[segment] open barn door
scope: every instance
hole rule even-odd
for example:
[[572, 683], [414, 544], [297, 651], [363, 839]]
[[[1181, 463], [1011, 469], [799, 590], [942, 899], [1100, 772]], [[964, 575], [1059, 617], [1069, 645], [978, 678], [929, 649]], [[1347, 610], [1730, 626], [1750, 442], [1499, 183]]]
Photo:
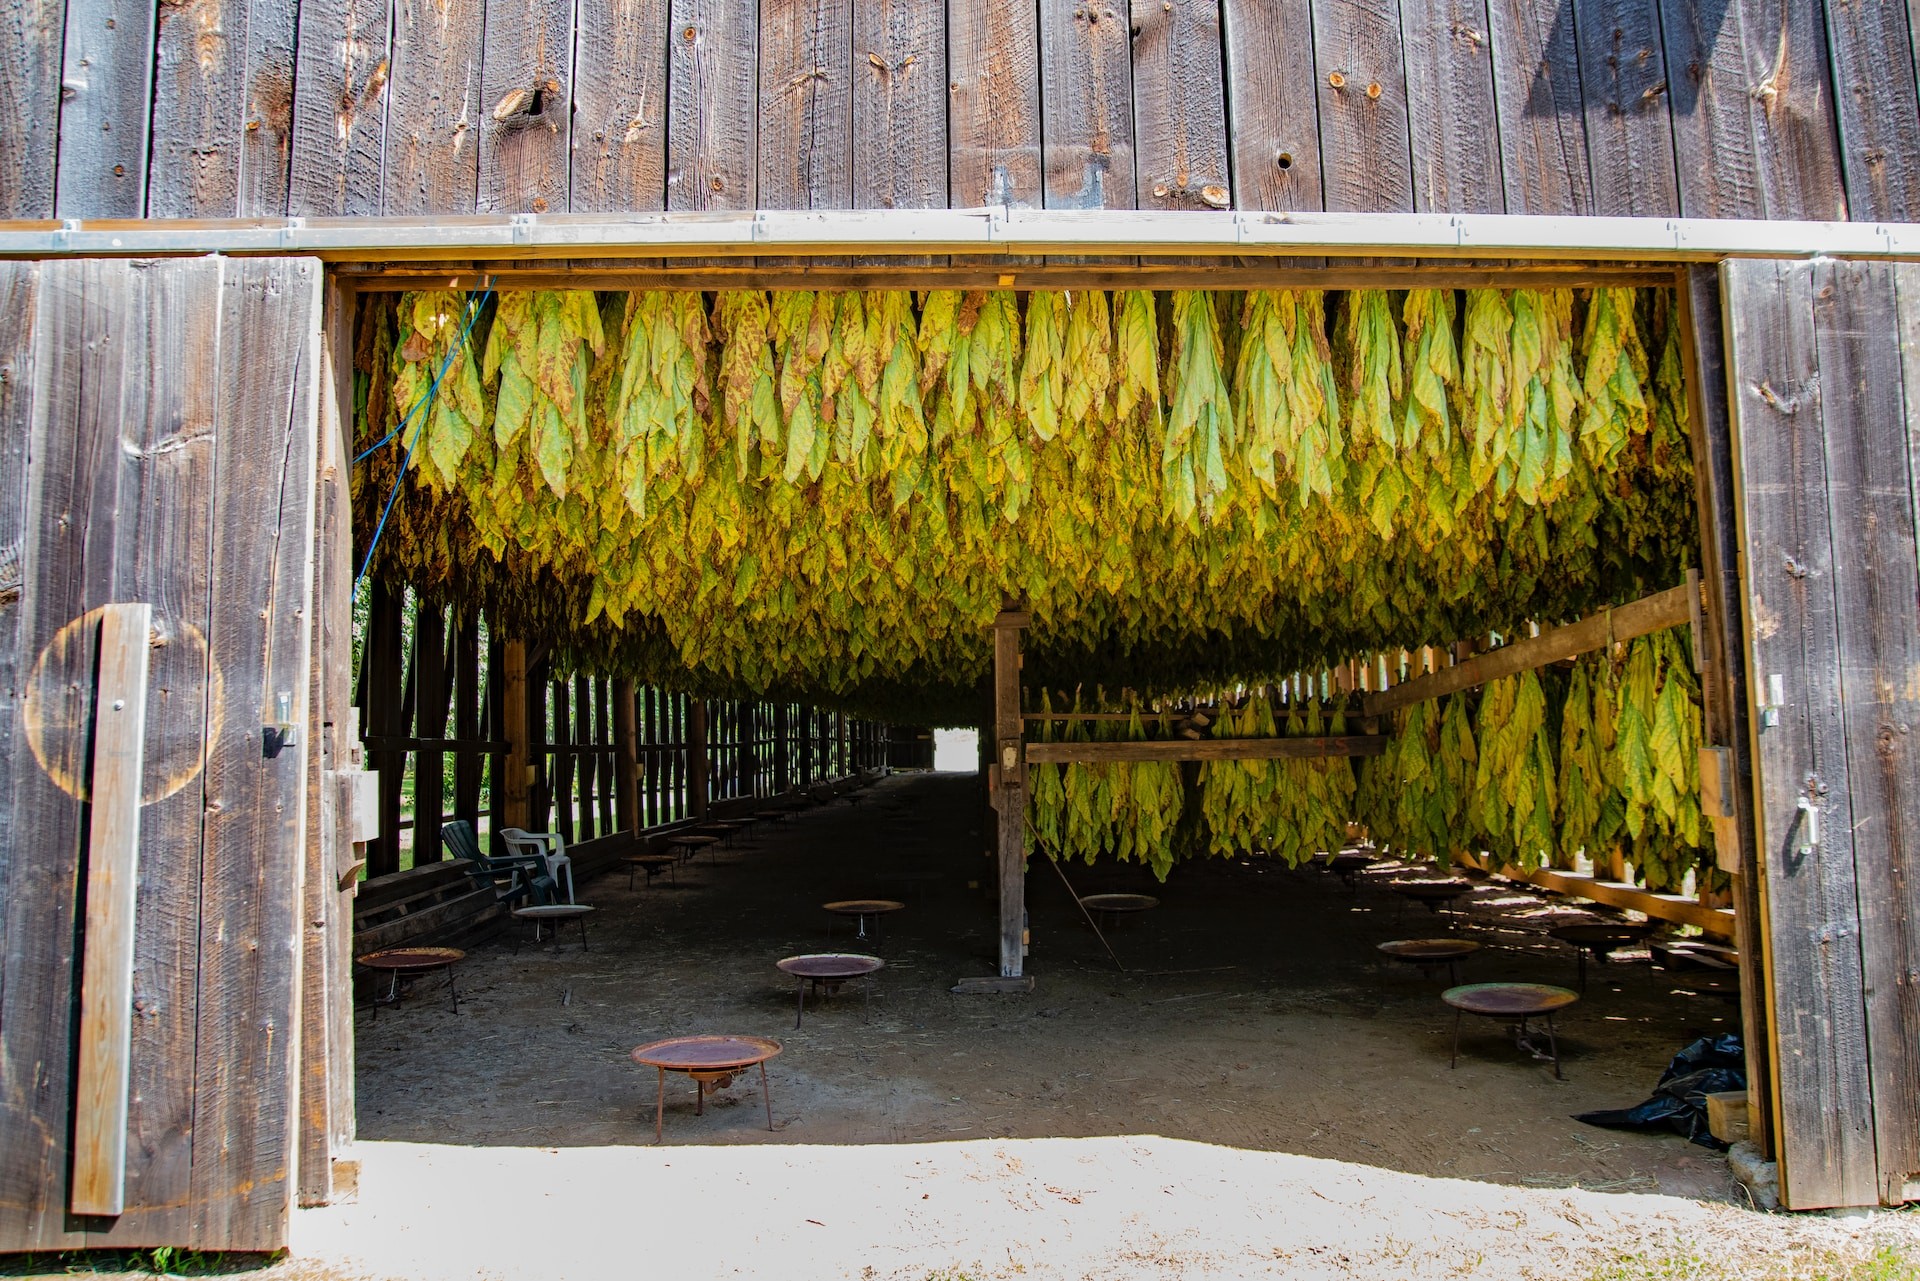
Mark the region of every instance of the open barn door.
[[[283, 1245], [294, 1192], [308, 768], [321, 267], [309, 259], [0, 263], [0, 761], [0, 1250], [164, 1244], [264, 1251]], [[107, 756], [119, 664], [145, 670], [144, 727]], [[101, 816], [115, 768], [125, 806], [117, 827]], [[138, 889], [116, 897], [131, 869]]]
[[1757, 840], [1762, 874], [1760, 935], [1766, 942], [1783, 1200], [1798, 1209], [1895, 1203], [1920, 1195], [1920, 868], [1907, 842], [1920, 836], [1920, 787], [1915, 738], [1920, 728], [1920, 569], [1916, 561], [1913, 452], [1920, 416], [1920, 269], [1873, 263], [1740, 261], [1726, 263], [1722, 276], [1729, 381], [1738, 457], [1746, 633], [1750, 642]]

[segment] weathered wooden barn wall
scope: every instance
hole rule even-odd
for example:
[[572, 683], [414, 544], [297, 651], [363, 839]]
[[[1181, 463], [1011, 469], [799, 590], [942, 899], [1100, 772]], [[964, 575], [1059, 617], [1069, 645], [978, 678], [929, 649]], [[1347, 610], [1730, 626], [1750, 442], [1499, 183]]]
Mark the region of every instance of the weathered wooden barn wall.
[[179, 0], [156, 6], [115, 0], [22, 0], [0, 38], [0, 76], [25, 127], [0, 138], [0, 217], [225, 217], [782, 208], [1133, 207], [1920, 220], [1920, 116], [1909, 5], [1887, 0], [1134, 0], [800, 0]]
[[[195, 259], [0, 263], [0, 882], [0, 1250], [165, 1244], [264, 1250], [282, 1245], [296, 1177], [295, 1069], [302, 1041], [303, 870], [307, 856], [308, 734], [268, 755], [262, 726], [281, 720], [276, 695], [288, 692], [292, 719], [305, 720], [311, 649], [321, 265], [309, 259]], [[113, 1220], [71, 1215], [75, 1026], [88, 1017], [79, 983], [88, 917], [87, 798], [99, 606], [132, 600], [153, 606], [131, 978], [133, 998], [124, 1212]]]
[[1733, 260], [1722, 267], [1726, 344], [1740, 493], [1745, 625], [1761, 719], [1754, 735], [1761, 902], [1775, 1046], [1776, 1108], [1785, 1200], [1793, 1209], [1895, 1203], [1920, 1197], [1920, 866], [1908, 842], [1920, 828], [1920, 766], [1912, 739], [1920, 714], [1920, 561], [1916, 561], [1914, 451], [1920, 444], [1920, 268], [1912, 264]]

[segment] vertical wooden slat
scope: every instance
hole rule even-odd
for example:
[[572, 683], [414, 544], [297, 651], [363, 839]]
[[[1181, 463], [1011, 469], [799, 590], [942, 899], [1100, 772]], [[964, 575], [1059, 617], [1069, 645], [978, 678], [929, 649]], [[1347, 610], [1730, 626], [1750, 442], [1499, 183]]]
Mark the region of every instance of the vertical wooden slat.
[[1661, 0], [1661, 21], [1669, 79], [1681, 213], [1692, 217], [1846, 219], [1848, 205], [1841, 178], [1825, 28], [1816, 5], [1779, 5], [1770, 0]]
[[[415, 614], [416, 672], [416, 737], [423, 738], [445, 738], [449, 695], [446, 658], [446, 611], [443, 605], [418, 601]], [[445, 808], [445, 753], [424, 747], [415, 754], [412, 850], [414, 867], [438, 860], [444, 855], [438, 835]]]
[[995, 803], [999, 884], [1000, 977], [1015, 978], [1023, 976], [1023, 939], [1025, 927], [1025, 831], [1027, 799], [1019, 679], [1021, 638], [1020, 625], [1004, 614], [995, 623], [993, 656], [994, 748], [993, 790]]
[[[391, 739], [406, 735], [408, 727], [403, 715], [405, 674], [403, 663], [403, 592], [376, 578], [370, 584], [368, 621], [362, 661], [367, 671], [368, 703], [365, 717], [369, 734]], [[368, 876], [373, 877], [400, 871], [400, 826], [407, 752], [394, 748], [379, 748], [368, 753], [369, 765], [379, 773], [379, 837], [367, 843]]]
[[[1764, 862], [1762, 896], [1775, 1034], [1776, 1133], [1784, 1203], [1793, 1208], [1872, 1204], [1877, 1198], [1866, 1025], [1834, 582], [1835, 555], [1822, 431], [1822, 387], [1814, 330], [1813, 265], [1732, 260], [1723, 265], [1723, 301], [1737, 441], [1747, 595], [1743, 619], [1752, 645], [1754, 698], [1761, 708], [1776, 707], [1777, 724], [1755, 712], [1756, 840]], [[1806, 851], [1807, 821], [1797, 806], [1804, 797], [1820, 807], [1818, 844]]]
[[576, 212], [656, 211], [664, 207], [667, 157], [667, 96], [668, 0], [578, 0], [571, 147], [571, 208]]
[[1136, 145], [1135, 200], [1139, 208], [1172, 209], [1227, 208], [1231, 204], [1220, 0], [1132, 0], [1132, 99]]
[[486, 0], [486, 39], [483, 50], [477, 211], [494, 213], [565, 212], [569, 196], [569, 158], [574, 37], [572, 0]]
[[753, 209], [756, 203], [757, 145], [756, 100], [758, 32], [756, 0], [673, 0], [670, 7], [668, 89], [667, 208], [672, 210]]
[[1906, 6], [1886, 0], [1828, 0], [1824, 7], [1828, 27], [1843, 170], [1851, 217], [1865, 221], [1913, 221], [1920, 218], [1920, 158], [1914, 146], [1916, 122], [1920, 120], [1920, 92], [1915, 79], [1915, 53]]
[[9, 316], [10, 337], [28, 342], [8, 353], [28, 386], [6, 389], [10, 408], [26, 416], [7, 430], [25, 438], [25, 519], [17, 524], [18, 584], [4, 612], [17, 620], [16, 678], [26, 686], [14, 713], [20, 730], [8, 763], [12, 790], [0, 805], [11, 825], [4, 896], [4, 955], [0, 976], [0, 1079], [36, 1082], [34, 1091], [0, 1090], [0, 1130], [9, 1140], [0, 1156], [0, 1221], [8, 1249], [27, 1250], [83, 1245], [84, 1235], [66, 1224], [73, 946], [81, 814], [79, 801], [34, 762], [33, 741], [59, 765], [70, 788], [77, 777], [84, 694], [90, 690], [91, 646], [60, 635], [68, 623], [111, 598], [111, 517], [118, 485], [117, 434], [81, 412], [81, 364], [87, 346], [85, 264], [62, 262], [40, 267], [39, 315], [26, 325]]
[[[482, 738], [481, 715], [482, 708], [479, 635], [477, 621], [471, 616], [456, 620], [454, 654], [454, 732], [457, 739], [470, 742]], [[462, 749], [455, 756], [454, 816], [478, 828], [480, 789], [484, 754], [476, 749]], [[432, 838], [438, 843], [436, 832]]]
[[553, 741], [551, 713], [550, 661], [542, 656], [528, 667], [526, 698], [528, 723], [527, 727], [533, 771], [529, 786], [529, 811], [526, 822], [519, 825], [533, 831], [550, 830], [551, 808], [554, 797], [555, 764], [545, 745]]
[[612, 725], [614, 748], [614, 814], [612, 831], [633, 831], [642, 826], [638, 776], [639, 762], [636, 692], [631, 679], [617, 678], [612, 685]]
[[1308, 0], [1224, 0], [1223, 15], [1235, 206], [1252, 210], [1317, 210], [1323, 207], [1321, 164], [1311, 14]]
[[622, 771], [620, 745], [616, 719], [610, 702], [612, 695], [608, 678], [602, 677], [595, 680], [595, 741], [601, 750], [596, 753], [598, 818], [597, 831], [604, 836], [620, 829], [617, 815], [621, 790], [631, 788], [631, 770]]
[[492, 780], [491, 831], [496, 834], [506, 826], [527, 828], [530, 822], [530, 777], [534, 760], [530, 728], [526, 650], [524, 641], [502, 639], [494, 680], [500, 691], [499, 733], [509, 746], [504, 754], [495, 758], [499, 768]]
[[1406, 71], [1414, 208], [1421, 212], [1504, 213], [1505, 209], [1498, 130], [1489, 126], [1496, 117], [1486, 0], [1440, 0], [1436, 3], [1402, 5], [1401, 24]]
[[[301, 1205], [329, 1204], [335, 1193], [333, 1159], [353, 1137], [352, 884], [341, 890], [340, 879], [355, 857], [348, 828], [338, 811], [336, 773], [359, 759], [350, 724], [352, 646], [350, 465], [341, 406], [352, 404], [353, 296], [329, 282], [322, 361], [313, 618], [316, 638], [310, 683], [307, 864], [301, 980], [302, 1019], [297, 1198]], [[425, 835], [437, 847], [437, 833]]]
[[151, 604], [106, 605], [101, 613], [88, 795], [89, 823], [86, 860], [85, 927], [75, 1088], [75, 1125], [71, 1209], [78, 1215], [119, 1215], [124, 1208], [130, 1068], [136, 890], [137, 886]]
[[708, 705], [705, 699], [688, 699], [686, 728], [687, 758], [687, 786], [689, 813], [696, 818], [706, 818], [710, 793], [708, 725]]
[[485, 0], [394, 0], [392, 49], [382, 189], [382, 211], [390, 216], [474, 212], [477, 198], [483, 38], [485, 30]]
[[[577, 756], [578, 807], [580, 811], [575, 826], [581, 840], [596, 834], [595, 793], [598, 780], [598, 751], [586, 751]], [[574, 682], [574, 739], [577, 744], [598, 748], [600, 734], [593, 694], [593, 684], [588, 677], [576, 676]]]
[[1402, 52], [1399, 0], [1317, 0], [1313, 5], [1314, 46], [1324, 199], [1327, 211], [1407, 212], [1414, 209], [1406, 78]]
[[[64, 4], [57, 0], [24, 0], [9, 11], [9, 20], [0, 26], [0, 81], [18, 121], [56, 122], [60, 114]], [[15, 219], [41, 219], [53, 216], [56, 206], [56, 151], [44, 128], [14, 128], [0, 132], [0, 217]]]
[[1897, 1205], [1909, 1199], [1908, 1184], [1920, 1184], [1920, 918], [1920, 861], [1907, 841], [1920, 831], [1920, 781], [1911, 729], [1920, 723], [1920, 610], [1920, 560], [1916, 553], [1915, 492], [1909, 447], [1910, 393], [1903, 394], [1902, 298], [1896, 292], [1895, 271], [1914, 273], [1913, 266], [1823, 260], [1814, 269], [1814, 309], [1821, 387], [1822, 426], [1834, 547], [1845, 550], [1833, 563], [1840, 678], [1865, 1001], [1879, 1201]]
[[1668, 73], [1662, 43], [1657, 0], [1575, 0], [1582, 102], [1589, 146], [1594, 213], [1606, 216], [1678, 216], [1679, 206]]
[[293, 116], [295, 0], [187, 0], [160, 6], [151, 123], [151, 160], [147, 201], [147, 216], [190, 218], [282, 216], [287, 211]]
[[1003, 206], [1034, 209], [1043, 203], [1039, 53], [1035, 5], [1014, 0], [951, 0], [946, 15], [950, 94], [947, 113], [950, 140], [947, 181], [949, 203], [956, 207]]
[[387, 92], [391, 69], [392, 3], [388, 0], [301, 0], [298, 15], [299, 48], [293, 104], [289, 212], [293, 216], [373, 216], [381, 213], [381, 181], [386, 132]]
[[760, 14], [758, 178], [757, 207], [783, 209], [843, 209], [851, 206], [852, 84], [852, 0], [763, 0]]
[[852, 207], [860, 209], [910, 209], [943, 208], [948, 204], [947, 29], [943, 5], [936, 0], [867, 0], [852, 7]]
[[1540, 215], [1588, 215], [1594, 209], [1572, 6], [1540, 6], [1528, 0], [1487, 0], [1497, 114], [1507, 213]]
[[[568, 844], [574, 843], [579, 831], [575, 822], [575, 798], [573, 792], [576, 756], [570, 749], [582, 740], [574, 731], [574, 714], [567, 682], [557, 679], [550, 684], [552, 720], [549, 731], [543, 735], [551, 744], [548, 793], [556, 809], [552, 827], [543, 819], [539, 819], [542, 829], [557, 830]], [[536, 800], [536, 816], [544, 812], [544, 805]]]
[[1136, 179], [1132, 106], [1132, 72], [1126, 7], [1072, 0], [1039, 0], [1045, 204], [1050, 209], [1134, 208]]
[[192, 1180], [200, 1240], [226, 1250], [274, 1250], [284, 1246], [293, 1197], [299, 1020], [300, 916], [305, 870], [305, 765], [310, 735], [303, 731], [271, 758], [262, 752], [262, 731], [281, 692], [289, 694], [295, 723], [305, 722], [310, 654], [321, 270], [313, 259], [254, 259], [233, 264], [223, 277], [219, 424], [215, 445], [213, 596], [217, 606], [207, 632], [212, 661], [223, 674], [221, 707], [209, 713], [207, 800], [201, 855], [201, 943]]
[[147, 141], [152, 92], [155, 5], [149, 0], [76, 0], [67, 7], [61, 94], [56, 211], [60, 217], [135, 218], [143, 215], [146, 189]]

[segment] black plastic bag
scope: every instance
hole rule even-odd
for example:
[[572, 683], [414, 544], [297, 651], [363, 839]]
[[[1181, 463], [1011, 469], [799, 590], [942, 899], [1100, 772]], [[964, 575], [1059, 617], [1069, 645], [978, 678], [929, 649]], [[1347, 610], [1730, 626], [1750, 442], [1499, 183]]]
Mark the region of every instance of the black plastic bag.
[[1653, 1096], [1635, 1107], [1577, 1114], [1575, 1120], [1601, 1127], [1648, 1131], [1670, 1130], [1712, 1150], [1724, 1151], [1727, 1145], [1712, 1137], [1707, 1124], [1706, 1094], [1743, 1090], [1747, 1085], [1743, 1044], [1739, 1034], [1730, 1033], [1693, 1042], [1674, 1056], [1655, 1088]]

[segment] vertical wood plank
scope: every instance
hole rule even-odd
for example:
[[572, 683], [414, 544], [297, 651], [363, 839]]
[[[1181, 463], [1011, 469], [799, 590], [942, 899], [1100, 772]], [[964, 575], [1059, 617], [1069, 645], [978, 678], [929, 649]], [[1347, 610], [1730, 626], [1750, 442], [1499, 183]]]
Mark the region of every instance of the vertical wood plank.
[[[575, 732], [575, 710], [571, 705], [569, 686], [563, 679], [551, 682], [551, 704], [553, 718], [549, 737], [551, 741], [551, 778], [549, 792], [556, 810], [552, 828], [543, 820], [540, 828], [558, 831], [566, 843], [573, 844], [579, 836], [575, 821], [575, 799], [573, 788], [577, 755], [569, 750], [581, 742], [581, 735]], [[536, 803], [536, 814], [545, 807]]]
[[[445, 606], [423, 600], [416, 603], [415, 620], [416, 716], [414, 734], [422, 739], [445, 737], [448, 706]], [[414, 756], [414, 789], [412, 847], [414, 867], [443, 858], [438, 832], [445, 810], [444, 752], [423, 748]]]
[[852, 86], [852, 0], [764, 0], [760, 12], [758, 182], [757, 207], [777, 209], [843, 209], [851, 207]]
[[[457, 619], [455, 627], [454, 700], [454, 725], [456, 739], [470, 742], [483, 738], [481, 721], [482, 703], [479, 636], [476, 618], [469, 616]], [[464, 749], [455, 754], [454, 814], [456, 818], [468, 822], [478, 832], [480, 789], [485, 756], [479, 749]], [[437, 845], [438, 832], [432, 835]]]
[[1660, 29], [1657, 0], [1576, 0], [1575, 8], [1582, 96], [1590, 155], [1594, 213], [1606, 216], [1678, 216], [1680, 210], [1668, 76]]
[[[57, 122], [61, 109], [61, 88], [63, 29], [66, 5], [59, 0], [24, 0], [8, 11], [8, 21], [0, 25], [0, 82], [19, 121]], [[53, 216], [56, 208], [56, 149], [42, 129], [15, 128], [0, 132], [0, 217], [15, 219], [41, 219]]]
[[[405, 736], [409, 730], [404, 715], [403, 592], [375, 576], [369, 583], [368, 625], [362, 652], [369, 698], [365, 718], [369, 734], [389, 739]], [[367, 843], [368, 877], [386, 875], [400, 870], [400, 825], [407, 752], [384, 746], [368, 753], [369, 766], [379, 773], [379, 837]]]
[[1920, 782], [1911, 732], [1920, 722], [1920, 613], [1920, 579], [1908, 430], [1914, 414], [1904, 384], [1901, 301], [1896, 292], [1895, 271], [1914, 272], [1912, 266], [1826, 260], [1814, 268], [1814, 310], [1822, 391], [1822, 422], [1834, 546], [1846, 549], [1834, 562], [1834, 585], [1861, 953], [1863, 966], [1877, 1174], [1877, 1200], [1890, 1205], [1907, 1201], [1909, 1182], [1920, 1182], [1920, 952], [1920, 864], [1908, 842], [1920, 828]]
[[1816, 6], [1775, 4], [1767, 0], [1661, 0], [1661, 21], [1669, 77], [1681, 211], [1684, 216], [1795, 219], [1844, 219], [1849, 215], [1841, 175], [1824, 24]]
[[1132, 75], [1127, 10], [1115, 0], [1039, 0], [1045, 207], [1052, 209], [1134, 208], [1136, 180], [1132, 110]]
[[1594, 207], [1572, 5], [1543, 6], [1528, 0], [1488, 0], [1488, 15], [1507, 213], [1576, 216], [1594, 213]]
[[652, 211], [664, 208], [667, 155], [667, 96], [668, 0], [578, 0], [571, 145], [571, 209], [576, 212]]
[[298, 16], [299, 48], [293, 104], [289, 212], [292, 216], [376, 216], [382, 212], [381, 189], [392, 32], [391, 0], [301, 0]]
[[528, 667], [526, 694], [529, 749], [532, 768], [529, 780], [529, 811], [526, 821], [517, 825], [532, 831], [548, 831], [553, 794], [554, 769], [551, 755], [545, 745], [551, 742], [550, 721], [549, 659], [542, 657]]
[[1308, 0], [1224, 0], [1223, 16], [1235, 207], [1251, 210], [1320, 210], [1323, 206], [1319, 129], [1311, 14]]
[[[618, 800], [619, 780], [623, 777], [619, 765], [619, 747], [611, 701], [612, 692], [608, 678], [602, 677], [594, 681], [595, 713], [595, 742], [601, 749], [595, 756], [598, 771], [597, 788], [598, 817], [597, 830], [602, 836], [621, 830], [616, 815]], [[629, 772], [624, 776], [629, 787], [631, 777]]]
[[125, 1163], [127, 1151], [136, 896], [138, 875], [151, 607], [150, 603], [108, 605], [101, 610], [88, 794], [89, 818], [86, 861], [85, 928], [74, 1104], [75, 1125], [71, 1206], [74, 1214], [115, 1216], [125, 1208]]
[[948, 206], [947, 26], [944, 6], [936, 0], [868, 0], [853, 7], [852, 207], [859, 209], [924, 209]]
[[350, 465], [341, 405], [352, 405], [353, 297], [334, 280], [326, 290], [320, 390], [313, 622], [314, 632], [308, 719], [312, 737], [307, 775], [308, 839], [303, 925], [297, 1201], [303, 1206], [329, 1204], [335, 1193], [333, 1160], [353, 1136], [352, 884], [342, 891], [339, 880], [355, 858], [348, 829], [337, 812], [336, 771], [357, 765], [359, 745], [352, 731], [351, 497], [347, 492]]
[[947, 185], [949, 203], [962, 208], [1001, 205], [1013, 208], [1038, 208], [1043, 202], [1039, 50], [1035, 5], [1017, 0], [950, 0], [946, 13], [950, 94], [947, 111], [950, 136]]
[[1765, 961], [1768, 945], [1762, 925], [1759, 858], [1755, 847], [1748, 649], [1742, 625], [1744, 590], [1742, 580], [1737, 488], [1718, 268], [1704, 265], [1689, 267], [1679, 296], [1687, 337], [1683, 352], [1700, 534], [1706, 666], [1702, 680], [1705, 741], [1727, 748], [1732, 763], [1728, 791], [1733, 799], [1736, 857], [1720, 863], [1731, 875], [1740, 966], [1740, 998], [1748, 1077], [1750, 1137], [1770, 1159], [1773, 1152], [1772, 1006]]
[[1920, 120], [1920, 92], [1915, 79], [1915, 50], [1906, 6], [1881, 0], [1826, 0], [1824, 7], [1829, 34], [1843, 171], [1851, 217], [1865, 221], [1914, 221], [1920, 218], [1920, 157], [1914, 150], [1916, 122]]
[[758, 171], [756, 111], [758, 8], [754, 0], [672, 0], [670, 8], [667, 208], [671, 210], [747, 210], [756, 206], [755, 178]]
[[184, 0], [160, 6], [152, 107], [147, 215], [154, 218], [279, 217], [287, 212], [293, 108], [295, 0]]
[[686, 726], [687, 786], [688, 812], [694, 817], [704, 819], [707, 813], [710, 790], [708, 723], [708, 702], [703, 699], [688, 699]]
[[[35, 842], [40, 834], [20, 824], [14, 803], [16, 770], [37, 771], [21, 726], [21, 680], [33, 666], [39, 649], [28, 645], [30, 612], [23, 588], [35, 552], [28, 540], [31, 484], [37, 477], [38, 451], [29, 452], [36, 406], [35, 335], [38, 322], [40, 267], [28, 261], [0, 264], [0, 390], [0, 885], [9, 896], [0, 902], [0, 959], [12, 961], [14, 931], [37, 924], [15, 919], [22, 905], [14, 894], [18, 869], [29, 832]], [[25, 1237], [25, 1215], [19, 1210], [0, 1209], [0, 1238], [12, 1245]], [[13, 1169], [23, 1156], [11, 1150], [0, 1157], [0, 1187], [13, 1194], [21, 1184]], [[12, 1126], [23, 1118], [0, 1096], [0, 1122]], [[6, 967], [0, 967], [0, 1013], [8, 1009]], [[15, 1067], [6, 1048], [0, 1045], [0, 1062], [11, 1072]]]
[[501, 640], [496, 679], [500, 692], [499, 735], [509, 744], [503, 757], [496, 757], [500, 767], [493, 779], [491, 831], [496, 835], [505, 826], [528, 828], [531, 819], [530, 784], [536, 756], [530, 739], [528, 681], [525, 642], [517, 640]]
[[[595, 818], [595, 791], [598, 781], [598, 752], [588, 751], [578, 755], [578, 816], [575, 828], [584, 840], [596, 833]], [[596, 747], [600, 740], [593, 697], [593, 686], [588, 677], [576, 676], [574, 682], [574, 741], [583, 746]]]
[[1499, 132], [1489, 126], [1496, 114], [1486, 0], [1441, 0], [1437, 3], [1402, 5], [1401, 22], [1406, 71], [1414, 208], [1420, 212], [1502, 213], [1505, 207]]
[[85, 720], [91, 696], [94, 637], [82, 616], [113, 598], [114, 516], [123, 475], [118, 425], [82, 405], [82, 373], [87, 354], [100, 366], [89, 394], [118, 408], [119, 371], [87, 345], [127, 315], [125, 266], [66, 262], [43, 264], [32, 355], [15, 365], [33, 384], [17, 404], [28, 411], [26, 517], [18, 549], [19, 585], [9, 612], [18, 614], [21, 749], [11, 764], [11, 795], [0, 799], [13, 827], [3, 897], [5, 959], [0, 974], [0, 1080], [34, 1082], [34, 1090], [0, 1090], [0, 1131], [9, 1137], [0, 1159], [0, 1229], [12, 1250], [84, 1245], [83, 1232], [67, 1224], [74, 941], [78, 888]]
[[1400, 0], [1316, 0], [1313, 6], [1314, 44], [1325, 208], [1329, 211], [1407, 212], [1414, 210], [1407, 91], [1401, 39]]
[[1134, 133], [1136, 140], [1136, 204], [1143, 209], [1223, 209], [1231, 206], [1220, 0], [1132, 0], [1132, 62]]
[[1025, 899], [1025, 839], [1027, 780], [1022, 742], [1024, 731], [1020, 702], [1021, 627], [1005, 615], [996, 620], [993, 633], [994, 779], [999, 885], [1000, 977], [1022, 977], [1026, 910]]
[[202, 855], [201, 942], [192, 1182], [201, 1243], [234, 1250], [274, 1250], [284, 1247], [294, 1188], [302, 902], [305, 866], [305, 769], [309, 732], [269, 758], [262, 751], [261, 729], [281, 691], [292, 695], [295, 721], [306, 722], [314, 541], [321, 270], [311, 259], [254, 259], [235, 263], [223, 277], [222, 351], [215, 456], [213, 575], [215, 610], [207, 632], [212, 661], [223, 674], [218, 734], [209, 733]]
[[389, 216], [473, 213], [477, 202], [483, 41], [485, 29], [485, 0], [394, 0], [390, 82], [382, 186], [382, 211]]
[[154, 51], [154, 4], [149, 0], [76, 0], [67, 7], [59, 121], [56, 210], [59, 217], [136, 218], [143, 215], [146, 189], [147, 145]]
[[[1781, 704], [1776, 725], [1755, 715], [1756, 839], [1764, 863], [1762, 892], [1775, 1032], [1776, 1130], [1784, 1203], [1793, 1208], [1872, 1204], [1876, 1198], [1869, 1070], [1847, 755], [1842, 713], [1834, 549], [1822, 431], [1822, 389], [1815, 333], [1812, 265], [1732, 260], [1722, 266], [1723, 302], [1737, 443], [1747, 586], [1744, 617], [1753, 652], [1755, 700]], [[1802, 798], [1820, 805], [1819, 845], [1806, 851]]]
[[612, 687], [612, 722], [614, 748], [614, 831], [633, 831], [643, 825], [640, 815], [640, 798], [638, 785], [639, 754], [636, 715], [637, 706], [634, 686], [629, 678], [616, 678]]
[[483, 50], [477, 211], [485, 213], [565, 212], [569, 196], [569, 157], [574, 36], [572, 0], [486, 0], [486, 39]]

